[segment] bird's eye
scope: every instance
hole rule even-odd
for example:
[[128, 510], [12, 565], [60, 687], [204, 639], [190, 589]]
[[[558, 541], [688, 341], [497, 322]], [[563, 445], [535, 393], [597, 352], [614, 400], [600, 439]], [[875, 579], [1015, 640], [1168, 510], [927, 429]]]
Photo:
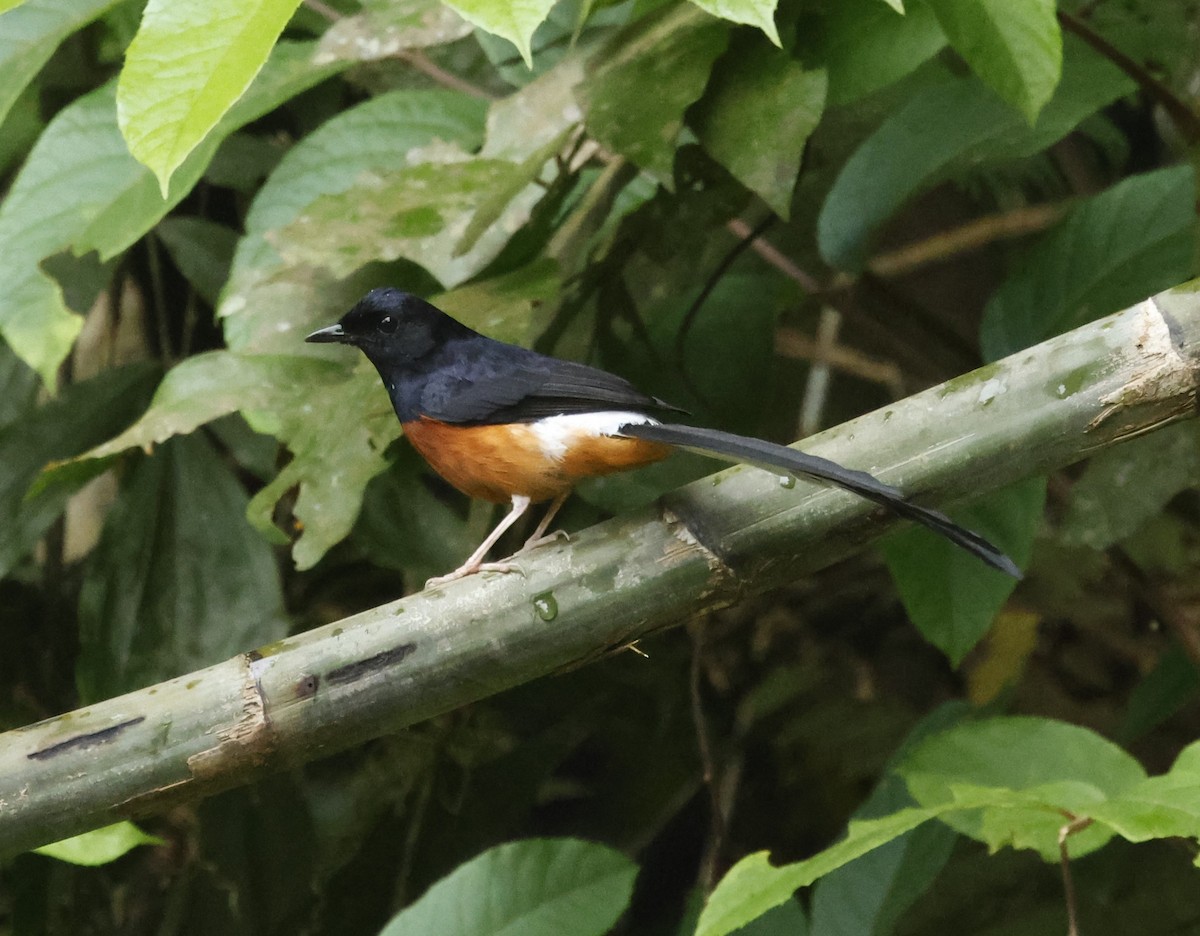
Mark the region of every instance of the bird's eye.
[[398, 324], [397, 320], [392, 316], [389, 315], [382, 318], [379, 322], [377, 327], [380, 332], [387, 334], [392, 334], [397, 330]]

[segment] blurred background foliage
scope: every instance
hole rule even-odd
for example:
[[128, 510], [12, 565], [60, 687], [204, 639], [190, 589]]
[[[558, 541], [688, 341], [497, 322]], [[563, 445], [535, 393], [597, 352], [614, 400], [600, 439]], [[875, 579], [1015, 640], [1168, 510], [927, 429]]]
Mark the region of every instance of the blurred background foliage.
[[[616, 370], [710, 424], [788, 442], [1119, 309], [1195, 275], [1200, 3], [1183, 0], [873, 0], [702, 2], [560, 0], [556, 5], [388, 0], [178, 4], [183, 20], [205, 6], [244, 30], [232, 38], [198, 20], [161, 35], [162, 5], [131, 0], [28, 0], [0, 17], [0, 526], [0, 727], [10, 728], [179, 674], [394, 597], [460, 562], [491, 523], [491, 510], [449, 491], [406, 446], [375, 375], [357, 356], [302, 345], [306, 331], [337, 319], [367, 288], [391, 283], [425, 295], [485, 333]], [[1200, 649], [1200, 436], [1189, 422], [988, 498], [962, 514], [1030, 564], [1016, 592], [910, 531], [866, 554], [582, 670], [536, 682], [365, 747], [144, 822], [162, 842], [93, 869], [26, 854], [0, 869], [0, 933], [373, 933], [436, 880], [495, 843], [535, 835], [571, 835], [613, 845], [642, 868], [617, 933], [691, 934], [700, 896], [742, 855], [762, 848], [792, 862], [830, 845], [856, 811], [876, 816], [912, 803], [894, 767], [911, 737], [982, 712], [1039, 715], [1096, 730], [1161, 774], [1197, 732]], [[1030, 850], [999, 852], [931, 825], [825, 878], [803, 900], [756, 922], [757, 933], [1062, 933], [1066, 914], [1059, 870]], [[1083, 931], [1144, 934], [1200, 931], [1193, 849], [1176, 841], [1110, 844], [1074, 864]], [[583, 487], [562, 515], [568, 529], [647, 502], [713, 466], [683, 457]], [[162, 66], [173, 58], [203, 60], [190, 79]]]

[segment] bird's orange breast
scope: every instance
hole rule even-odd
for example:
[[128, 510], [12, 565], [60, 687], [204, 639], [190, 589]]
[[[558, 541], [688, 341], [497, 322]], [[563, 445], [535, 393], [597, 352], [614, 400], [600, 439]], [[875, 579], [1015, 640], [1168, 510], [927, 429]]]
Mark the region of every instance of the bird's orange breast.
[[527, 496], [534, 502], [549, 500], [570, 490], [578, 481], [652, 463], [668, 456], [671, 447], [647, 441], [598, 434], [582, 429], [558, 436], [552, 444], [530, 424], [521, 423], [497, 425], [458, 426], [423, 417], [402, 424], [408, 438], [436, 472], [458, 489], [471, 496], [498, 503], [507, 502], [515, 495]]

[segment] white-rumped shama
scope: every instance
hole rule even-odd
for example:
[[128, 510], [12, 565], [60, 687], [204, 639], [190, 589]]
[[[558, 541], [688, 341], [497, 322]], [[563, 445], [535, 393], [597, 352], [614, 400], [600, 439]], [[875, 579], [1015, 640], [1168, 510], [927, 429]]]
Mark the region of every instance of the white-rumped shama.
[[483, 336], [418, 297], [392, 287], [372, 290], [335, 324], [312, 332], [305, 341], [342, 343], [359, 347], [378, 370], [408, 439], [440, 476], [469, 496], [511, 505], [511, 510], [460, 568], [430, 583], [449, 581], [483, 569], [510, 571], [510, 563], [483, 563], [488, 550], [533, 503], [551, 501], [550, 507], [525, 547], [540, 543], [550, 521], [578, 481], [658, 461], [678, 447], [727, 461], [743, 462], [790, 475], [806, 475], [837, 485], [928, 527], [996, 569], [1018, 578], [1022, 575], [1012, 560], [982, 537], [958, 525], [942, 513], [907, 501], [900, 491], [863, 472], [774, 443], [715, 430], [662, 422], [658, 417], [683, 410], [641, 392], [623, 378], [583, 364], [561, 360]]

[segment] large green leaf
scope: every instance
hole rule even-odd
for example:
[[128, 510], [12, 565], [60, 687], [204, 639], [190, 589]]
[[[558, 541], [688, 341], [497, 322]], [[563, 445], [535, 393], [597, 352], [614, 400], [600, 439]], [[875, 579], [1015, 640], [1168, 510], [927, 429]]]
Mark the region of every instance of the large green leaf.
[[534, 31], [546, 18], [554, 4], [554, 0], [454, 0], [446, 4], [469, 22], [486, 31], [510, 41], [518, 48], [527, 66], [532, 68], [532, 53], [530, 44]]
[[6, 533], [0, 539], [0, 578], [4, 577], [29, 552], [64, 509], [69, 496], [101, 466], [64, 475], [59, 484], [29, 493], [31, 484], [46, 465], [54, 460], [71, 458], [129, 424], [146, 405], [159, 370], [152, 365], [141, 364], [108, 370], [89, 380], [70, 385], [58, 398], [32, 410], [0, 430], [0, 525]]
[[[932, 885], [949, 860], [958, 836], [943, 823], [926, 823], [822, 877], [812, 888], [810, 936], [885, 936], [893, 931], [896, 920]], [[854, 814], [853, 820], [881, 817], [916, 804], [894, 772], [894, 766], [922, 740], [963, 720], [969, 708], [961, 703], [947, 703], [927, 715], [912, 729], [889, 761], [876, 788]]]
[[[64, 39], [114, 6], [119, 0], [27, 0], [16, 9], [9, 9], [0, 16], [0, 71], [5, 79], [0, 84], [0, 123], [4, 119], [24, 88], [38, 73]], [[18, 5], [0, 1], [0, 10]]]
[[1151, 294], [1184, 281], [1194, 272], [1196, 232], [1194, 171], [1187, 167], [1175, 167], [1128, 178], [1076, 207], [1068, 218], [1027, 250], [1023, 260], [990, 299], [982, 322], [981, 341], [986, 357], [994, 360], [1123, 308]]
[[238, 480], [201, 434], [172, 439], [133, 466], [111, 511], [98, 544], [87, 564], [79, 602], [81, 652], [76, 670], [81, 696], [86, 701], [101, 699], [214, 663], [239, 651], [281, 638], [287, 629], [278, 569], [270, 546], [252, 530], [245, 518], [247, 496]]
[[[1058, 834], [1065, 821], [1064, 814], [1090, 816], [1096, 804], [1125, 793], [1147, 779], [1144, 770], [1128, 752], [1085, 728], [1043, 718], [1011, 717], [959, 725], [923, 742], [910, 753], [898, 770], [913, 796], [925, 807], [935, 808], [961, 799], [964, 790], [975, 790], [991, 803], [983, 809], [946, 814], [943, 821], [994, 849], [1004, 846], [1035, 849], [1049, 861], [1059, 859]], [[1081, 855], [1101, 846], [1111, 837], [1112, 829], [1095, 825], [1072, 838], [1072, 854]]]
[[1069, 508], [1058, 533], [1065, 542], [1084, 545], [1096, 550], [1103, 550], [1135, 532], [1150, 518], [1157, 515], [1175, 495], [1194, 486], [1200, 474], [1200, 428], [1194, 421], [1186, 421], [1137, 438], [1093, 456], [1079, 480], [1071, 487]]
[[702, 95], [714, 62], [728, 43], [728, 28], [688, 4], [668, 6], [637, 21], [614, 36], [605, 49], [592, 60], [590, 78], [580, 86], [580, 95], [586, 111], [585, 123], [596, 138], [669, 185], [672, 178], [673, 161], [686, 109]]
[[[474, 157], [451, 145], [436, 143], [419, 151], [410, 151], [411, 163], [400, 171], [360, 179], [350, 190], [320, 197], [310, 204], [301, 218], [279, 231], [272, 241], [288, 265], [326, 270], [336, 278], [343, 278], [375, 261], [406, 259], [421, 265], [449, 287], [461, 283], [482, 270], [526, 219], [543, 190], [530, 183], [531, 167], [500, 160]], [[508, 200], [503, 223], [493, 224], [465, 254], [457, 252], [469, 220], [497, 189], [512, 192], [515, 188], [525, 194]]]
[[6, 345], [0, 342], [0, 430], [22, 416], [34, 406], [40, 385], [36, 374]]
[[219, 306], [229, 347], [242, 351], [290, 353], [299, 347], [306, 330], [339, 315], [373, 283], [340, 284], [324, 271], [287, 265], [269, 239], [280, 229], [295, 221], [319, 197], [346, 192], [361, 178], [401, 170], [408, 164], [410, 151], [432, 145], [436, 139], [456, 143], [464, 149], [476, 149], [483, 141], [486, 103], [465, 95], [442, 91], [400, 91], [379, 96], [334, 117], [288, 151], [255, 198], [245, 222], [246, 233], [237, 246], [229, 281]]
[[384, 451], [402, 432], [385, 390], [373, 369], [363, 360], [349, 379], [315, 393], [311, 390], [295, 398], [292, 411], [265, 414], [247, 413], [247, 419], [256, 430], [272, 434], [284, 440], [295, 457], [272, 482], [258, 492], [249, 506], [249, 518], [261, 532], [272, 534], [274, 505], [290, 488], [301, 485], [294, 511], [301, 533], [293, 548], [293, 559], [300, 570], [313, 566], [329, 548], [349, 534], [360, 509], [365, 485], [388, 466]]
[[227, 279], [238, 237], [235, 232], [227, 226], [203, 218], [191, 217], [172, 217], [163, 220], [155, 229], [155, 233], [162, 239], [175, 265], [207, 303], [214, 306]]
[[315, 61], [322, 63], [335, 60], [371, 61], [393, 57], [402, 50], [435, 46], [451, 42], [470, 34], [473, 27], [440, 0], [365, 0], [359, 13], [339, 19], [322, 35]]
[[77, 100], [58, 114], [41, 136], [0, 206], [0, 276], [7, 286], [0, 294], [0, 336], [53, 387], [57, 366], [63, 361], [81, 326], [81, 319], [67, 309], [60, 287], [39, 266], [45, 258], [69, 249], [79, 255], [94, 250], [106, 259], [127, 248], [182, 198], [201, 174], [223, 136], [319, 80], [329, 72], [310, 67], [308, 46], [280, 45], [268, 66], [245, 96], [179, 170], [166, 200], [160, 195], [153, 176], [131, 157], [117, 127], [113, 87], [109, 84]]
[[1060, 77], [1062, 62], [1062, 37], [1056, 18], [1056, 0], [924, 0], [932, 9], [951, 44], [983, 80], [1007, 101], [1023, 113], [1031, 125], [1050, 97]]
[[392, 919], [379, 936], [601, 936], [609, 931], [629, 902], [637, 867], [618, 852], [598, 844], [571, 839], [533, 839], [497, 846], [468, 862], [431, 887], [420, 899]]
[[[1013, 579], [989, 567], [943, 538], [920, 526], [888, 536], [883, 545], [884, 554], [907, 612], [920, 631], [957, 665], [988, 631], [994, 617], [1017, 585]], [[1043, 512], [1046, 484], [1043, 477], [1024, 480], [955, 513], [956, 520], [990, 538], [1023, 568], [1028, 564]]]
[[185, 434], [214, 419], [238, 411], [275, 412], [296, 404], [307, 396], [318, 395], [345, 378], [345, 369], [329, 361], [303, 356], [241, 355], [225, 351], [214, 351], [188, 358], [169, 371], [157, 389], [149, 408], [139, 421], [119, 435], [85, 453], [85, 458], [104, 458], [134, 447], [149, 450], [174, 436]]
[[762, 30], [774, 45], [783, 47], [774, 20], [777, 0], [691, 0], [699, 7], [712, 15], [732, 22], [754, 26]]
[[955, 804], [933, 809], [909, 808], [881, 818], [851, 822], [847, 835], [843, 840], [809, 859], [778, 867], [770, 865], [767, 852], [756, 852], [739, 861], [722, 879], [709, 897], [700, 918], [695, 936], [726, 936], [791, 898], [795, 890], [893, 840], [944, 812], [960, 808]]
[[914, 0], [901, 15], [876, 0], [842, 0], [827, 12], [820, 40], [824, 63], [829, 79], [829, 104], [846, 104], [904, 77], [945, 47], [947, 40], [931, 10], [922, 0]]
[[172, 175], [249, 86], [265, 62], [300, 0], [150, 0], [144, 11], [141, 27], [128, 49], [117, 92], [119, 123], [132, 155], [157, 175], [163, 197], [167, 197]]
[[827, 82], [824, 70], [808, 70], [785, 53], [772, 50], [747, 58], [740, 55], [723, 57], [715, 70], [696, 129], [704, 148], [746, 186], [760, 196], [780, 217], [787, 218], [805, 144], [820, 120], [824, 107]]
[[847, 161], [822, 206], [817, 227], [818, 243], [822, 256], [832, 265], [848, 270], [859, 270], [870, 254], [872, 234], [910, 197], [955, 173], [987, 161], [1026, 157], [1051, 145], [1100, 108], [1134, 89], [1131, 81], [1108, 62], [1077, 41], [1066, 44], [1062, 82], [1033, 127], [977, 79], [954, 80], [937, 84], [913, 96], [877, 128]]
[[401, 430], [373, 370], [362, 367], [347, 380], [347, 366], [314, 357], [297, 356], [241, 355], [224, 351], [204, 354], [186, 360], [167, 373], [144, 417], [122, 434], [85, 454], [89, 458], [103, 458], [132, 447], [149, 448], [229, 413], [241, 411], [256, 430], [278, 437], [293, 451], [294, 459], [272, 483], [260, 491], [248, 508], [254, 525], [273, 539], [282, 538], [273, 525], [273, 507], [281, 494], [297, 484], [303, 485], [294, 511], [303, 528], [294, 552], [300, 567], [312, 566], [331, 545], [345, 537], [353, 526], [367, 482], [387, 466], [382, 452]]

